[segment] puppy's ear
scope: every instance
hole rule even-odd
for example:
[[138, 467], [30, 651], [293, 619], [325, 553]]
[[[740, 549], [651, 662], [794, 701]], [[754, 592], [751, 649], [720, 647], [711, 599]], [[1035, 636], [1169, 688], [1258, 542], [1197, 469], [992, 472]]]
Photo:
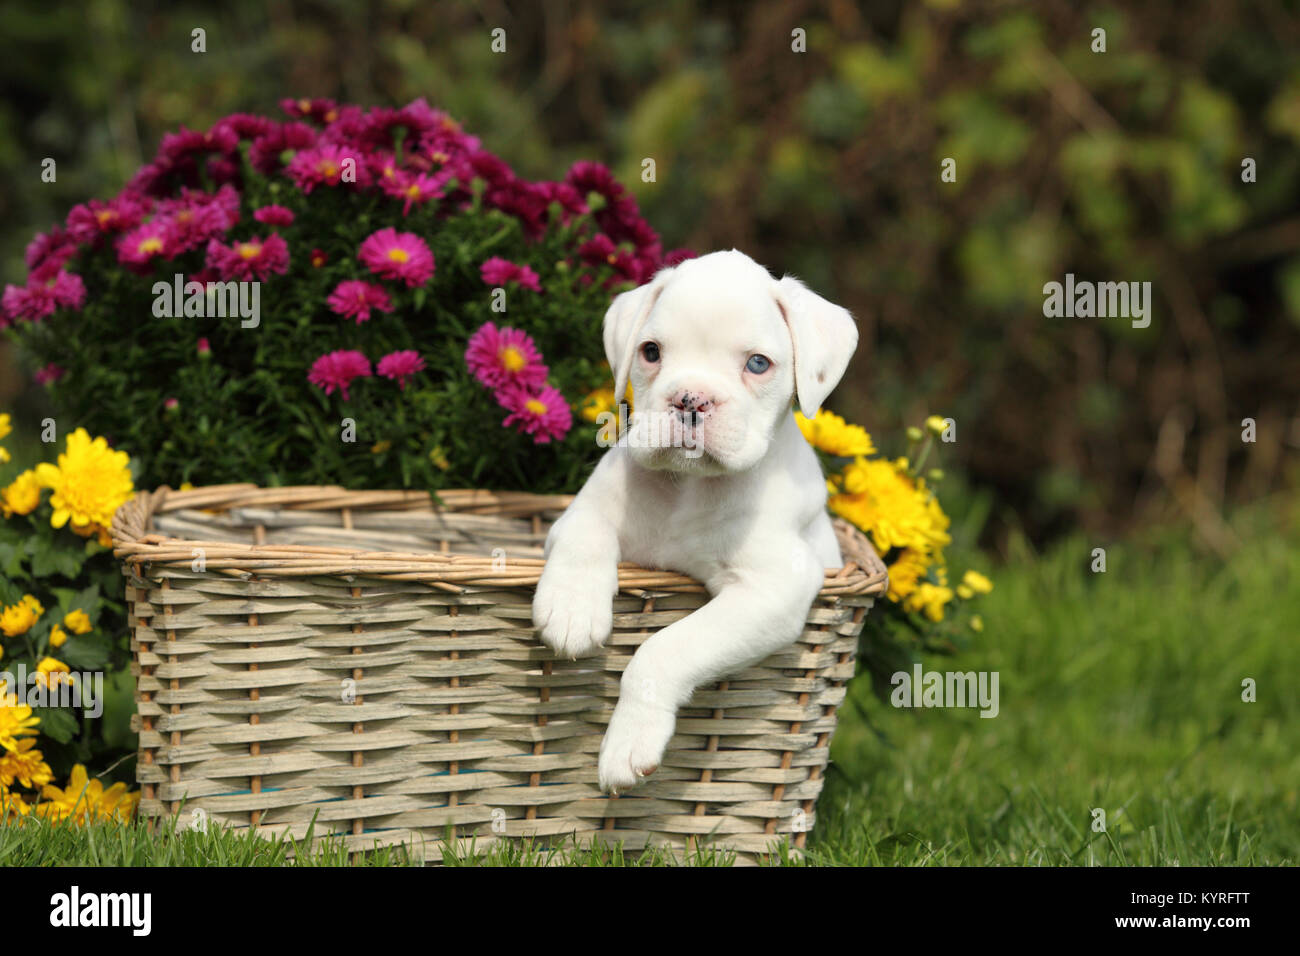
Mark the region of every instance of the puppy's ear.
[[670, 267], [660, 271], [646, 284], [616, 296], [606, 313], [603, 325], [603, 339], [606, 356], [615, 379], [615, 402], [622, 403], [625, 395], [639, 332], [674, 269]]
[[855, 350], [858, 339], [858, 331], [850, 313], [806, 288], [797, 278], [787, 276], [774, 284], [776, 300], [789, 329], [792, 341], [795, 387], [800, 411], [811, 418], [840, 380]]

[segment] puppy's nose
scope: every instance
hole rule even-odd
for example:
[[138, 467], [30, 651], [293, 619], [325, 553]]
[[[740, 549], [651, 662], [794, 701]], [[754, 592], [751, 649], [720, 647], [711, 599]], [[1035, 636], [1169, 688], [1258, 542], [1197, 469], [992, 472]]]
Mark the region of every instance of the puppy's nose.
[[696, 425], [700, 419], [712, 411], [715, 405], [714, 401], [698, 392], [682, 391], [673, 396], [669, 401], [677, 416], [683, 422], [692, 426]]

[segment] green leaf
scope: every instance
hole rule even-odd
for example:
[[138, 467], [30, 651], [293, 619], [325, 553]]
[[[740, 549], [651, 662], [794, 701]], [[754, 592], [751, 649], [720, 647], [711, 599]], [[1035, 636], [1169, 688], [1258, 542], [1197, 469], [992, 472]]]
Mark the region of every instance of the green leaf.
[[33, 715], [40, 718], [39, 730], [42, 734], [49, 737], [59, 743], [67, 743], [72, 740], [79, 728], [78, 720], [70, 709], [60, 708], [39, 707], [33, 709]]

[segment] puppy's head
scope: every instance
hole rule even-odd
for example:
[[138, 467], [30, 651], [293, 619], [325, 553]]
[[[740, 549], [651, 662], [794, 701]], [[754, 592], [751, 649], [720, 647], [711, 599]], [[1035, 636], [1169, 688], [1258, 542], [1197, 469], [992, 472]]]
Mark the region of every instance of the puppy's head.
[[604, 317], [604, 348], [615, 375], [615, 394], [622, 397], [629, 381], [635, 390], [635, 409], [630, 446], [634, 460], [648, 468], [703, 475], [718, 475], [746, 470], [762, 460], [783, 416], [789, 415], [793, 398], [810, 417], [841, 378], [857, 343], [857, 329], [848, 311], [816, 295], [791, 276], [775, 281], [767, 271], [741, 252], [717, 252], [662, 270], [647, 284], [617, 296]]

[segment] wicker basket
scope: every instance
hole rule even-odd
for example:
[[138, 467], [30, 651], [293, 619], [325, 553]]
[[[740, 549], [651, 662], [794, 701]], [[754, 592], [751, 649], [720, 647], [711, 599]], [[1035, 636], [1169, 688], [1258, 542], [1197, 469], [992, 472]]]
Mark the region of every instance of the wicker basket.
[[570, 497], [448, 490], [436, 507], [427, 493], [307, 487], [265, 489], [243, 484], [140, 494], [117, 512], [111, 531], [127, 580], [138, 713], [140, 812], [151, 820], [200, 813], [215, 823], [277, 835], [336, 834], [351, 851], [401, 843], [427, 862], [438, 862], [447, 842], [484, 849], [496, 840], [533, 837], [536, 843], [607, 841], [634, 853], [652, 846], [683, 852], [713, 846], [751, 863], [783, 841], [797, 853], [807, 836], [865, 612], [885, 586], [885, 569], [865, 538], [845, 524], [836, 523], [847, 565], [827, 578], [798, 643], [713, 687], [701, 688], [679, 715], [675, 736], [656, 774], [630, 794], [606, 798], [596, 784], [596, 753], [619, 692], [619, 675], [642, 640], [708, 600], [699, 583], [678, 574], [621, 565], [612, 636], [599, 656], [573, 661], [555, 659], [533, 633], [530, 608], [546, 531]]

